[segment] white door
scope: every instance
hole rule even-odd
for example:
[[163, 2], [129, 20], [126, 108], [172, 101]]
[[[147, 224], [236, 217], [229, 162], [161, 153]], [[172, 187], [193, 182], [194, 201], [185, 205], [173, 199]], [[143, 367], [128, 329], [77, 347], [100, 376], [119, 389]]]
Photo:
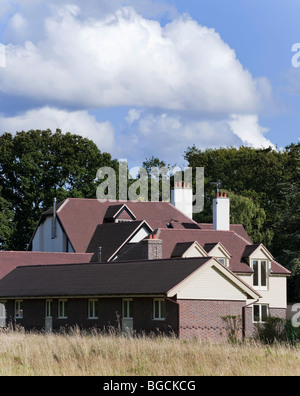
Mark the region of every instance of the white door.
[[0, 302], [0, 328], [5, 328], [6, 326], [6, 303], [2, 302], [1, 304]]
[[51, 333], [53, 329], [53, 325], [52, 310], [52, 300], [46, 300], [46, 310], [45, 327], [45, 332], [47, 333]]
[[132, 337], [133, 335], [133, 300], [131, 299], [123, 299], [122, 316], [122, 331], [123, 335]]

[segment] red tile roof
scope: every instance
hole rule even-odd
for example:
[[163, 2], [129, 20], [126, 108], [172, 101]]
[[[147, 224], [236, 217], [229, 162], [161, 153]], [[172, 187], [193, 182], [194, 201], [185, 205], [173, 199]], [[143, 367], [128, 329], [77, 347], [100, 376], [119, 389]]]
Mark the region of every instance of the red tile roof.
[[[82, 253], [86, 252], [92, 238], [98, 225], [103, 223], [109, 207], [114, 206], [120, 207], [120, 202], [101, 202], [96, 199], [71, 199], [71, 198], [57, 204], [57, 217], [66, 233], [76, 253]], [[167, 226], [171, 221], [176, 220], [184, 227], [193, 228], [199, 228], [196, 222], [190, 219], [169, 203], [165, 202], [137, 202], [127, 201], [126, 205], [134, 215], [137, 221], [145, 220], [149, 224], [152, 229], [163, 228]], [[53, 211], [52, 207], [41, 216], [40, 223], [47, 216], [52, 216]]]
[[0, 279], [1, 279], [17, 267], [24, 266], [30, 266], [43, 265], [56, 264], [58, 265], [63, 264], [84, 263], [88, 263], [91, 261], [93, 254], [88, 253], [86, 254], [62, 253], [54, 253], [32, 252], [3, 251], [0, 251]]

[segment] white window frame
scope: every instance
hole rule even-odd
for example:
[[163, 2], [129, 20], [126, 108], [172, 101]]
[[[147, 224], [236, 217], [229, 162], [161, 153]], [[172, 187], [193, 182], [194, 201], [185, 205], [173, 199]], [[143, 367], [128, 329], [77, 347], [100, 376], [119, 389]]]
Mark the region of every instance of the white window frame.
[[[99, 317], [99, 300], [97, 299], [89, 299], [88, 302], [88, 319], [98, 319]], [[96, 316], [96, 311], [98, 311], [98, 313]]]
[[[153, 320], [159, 320], [163, 321], [167, 318], [165, 318], [166, 308], [165, 303], [165, 299], [161, 298], [154, 298], [153, 301]], [[156, 303], [158, 303], [158, 312], [156, 312]]]
[[[133, 319], [133, 299], [127, 298], [122, 300], [122, 318], [125, 319]], [[130, 315], [130, 310], [132, 313], [132, 315]], [[131, 310], [130, 307], [130, 303], [131, 305]]]
[[46, 300], [45, 307], [45, 315], [47, 319], [53, 318], [53, 300]]
[[15, 319], [23, 319], [24, 311], [23, 304], [23, 300], [16, 300], [15, 303]]
[[[262, 307], [266, 307], [267, 311], [267, 317], [269, 317], [269, 306], [266, 304], [256, 304], [254, 305], [253, 306], [253, 316], [252, 320], [253, 318], [253, 323], [265, 323], [264, 319], [263, 321], [262, 318]], [[255, 319], [254, 311], [254, 307], [259, 307], [259, 319], [258, 321], [256, 320]]]
[[[252, 268], [254, 272], [254, 263], [257, 262], [258, 264], [258, 285], [254, 285], [254, 276], [256, 275], [253, 275], [253, 288], [256, 290], [268, 290], [269, 280], [269, 260], [265, 259], [252, 259], [251, 264], [252, 262]], [[266, 285], [264, 286], [262, 286], [262, 262], [265, 262], [266, 264]]]
[[69, 317], [66, 314], [67, 309], [67, 305], [68, 301], [67, 299], [59, 299], [58, 302], [58, 319], [66, 319]]

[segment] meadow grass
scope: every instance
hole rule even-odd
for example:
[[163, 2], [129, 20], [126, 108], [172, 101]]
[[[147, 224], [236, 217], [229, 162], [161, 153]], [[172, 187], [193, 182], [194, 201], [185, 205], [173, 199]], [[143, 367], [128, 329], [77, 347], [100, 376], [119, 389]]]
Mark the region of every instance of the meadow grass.
[[256, 342], [250, 341], [239, 344], [234, 344], [227, 342], [218, 343], [206, 342], [194, 339], [188, 340], [179, 340], [175, 338], [141, 336], [133, 338], [119, 336], [115, 334], [105, 335], [96, 332], [89, 334], [76, 330], [67, 334], [50, 334], [26, 333], [22, 331], [0, 331], [0, 376], [7, 376], [290, 376], [300, 376], [300, 348], [280, 344], [268, 346]]

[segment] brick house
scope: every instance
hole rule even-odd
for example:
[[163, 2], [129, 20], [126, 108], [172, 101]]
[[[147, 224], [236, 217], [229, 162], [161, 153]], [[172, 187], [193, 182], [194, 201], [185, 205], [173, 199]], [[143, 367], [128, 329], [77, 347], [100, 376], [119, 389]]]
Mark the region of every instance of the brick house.
[[[63, 327], [76, 325], [82, 328], [96, 327], [102, 329], [113, 328], [132, 333], [151, 332], [171, 333], [181, 338], [186, 338], [194, 336], [216, 340], [226, 336], [226, 329], [222, 317], [228, 315], [241, 315], [249, 299], [259, 299], [259, 294], [225, 267], [215, 258], [174, 258], [166, 260], [154, 260], [62, 265], [28, 266], [18, 267], [0, 281], [0, 299], [6, 308], [6, 321], [24, 326], [27, 330], [58, 330]], [[247, 325], [245, 317], [242, 330], [246, 331]], [[211, 282], [216, 286], [218, 293], [211, 286]], [[153, 239], [149, 241], [153, 250]]]
[[[290, 273], [275, 260], [270, 252], [261, 244], [253, 244], [242, 225], [230, 225], [230, 206], [228, 197], [219, 194], [214, 200], [213, 224], [198, 224], [190, 218], [192, 202], [177, 205], [176, 199], [172, 204], [164, 202], [101, 202], [89, 199], [68, 199], [54, 206], [42, 215], [29, 244], [29, 251], [24, 253], [26, 259], [17, 252], [0, 252], [0, 314], [0, 324], [15, 321], [27, 328], [48, 329], [77, 324], [84, 328], [94, 326], [100, 327], [119, 326], [135, 331], [171, 331], [180, 337], [196, 336], [217, 339], [224, 333], [224, 324], [221, 318], [230, 315], [239, 315], [242, 319], [242, 329], [245, 335], [252, 336], [255, 323], [264, 321], [268, 315], [285, 317], [287, 305], [286, 280]], [[92, 272], [98, 281], [97, 288], [90, 290], [93, 283]], [[110, 284], [110, 290], [105, 289]]]

